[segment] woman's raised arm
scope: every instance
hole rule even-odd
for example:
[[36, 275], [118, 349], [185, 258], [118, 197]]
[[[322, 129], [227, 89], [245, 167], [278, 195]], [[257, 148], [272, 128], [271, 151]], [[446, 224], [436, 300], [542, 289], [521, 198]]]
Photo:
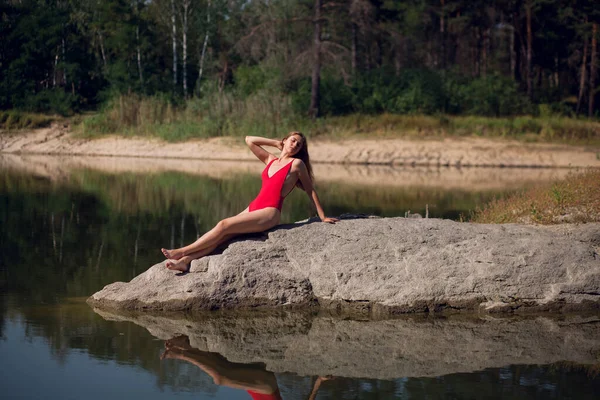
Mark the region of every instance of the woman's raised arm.
[[246, 136], [245, 141], [248, 146], [255, 156], [264, 163], [266, 164], [276, 157], [261, 147], [262, 146], [270, 146], [275, 147], [282, 151], [283, 145], [281, 140], [271, 139], [261, 137], [253, 136]]

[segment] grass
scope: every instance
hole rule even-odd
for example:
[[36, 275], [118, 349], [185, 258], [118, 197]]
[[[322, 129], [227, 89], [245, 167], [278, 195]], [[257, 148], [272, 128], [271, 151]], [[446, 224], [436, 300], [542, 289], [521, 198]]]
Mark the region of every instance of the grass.
[[321, 129], [329, 135], [336, 137], [346, 137], [354, 135], [360, 135], [382, 137], [394, 137], [399, 135], [412, 137], [467, 136], [511, 138], [527, 142], [555, 142], [577, 144], [600, 145], [600, 123], [592, 120], [576, 119], [556, 116], [544, 117], [525, 116], [497, 118], [474, 116], [460, 116], [438, 115], [434, 116], [420, 115], [402, 115], [384, 114], [371, 116], [355, 114], [347, 116], [326, 118]]
[[[70, 118], [76, 136], [91, 138], [114, 134], [129, 137], [158, 137], [170, 142], [175, 142], [219, 136], [237, 136], [254, 135], [270, 137], [280, 137], [292, 130], [299, 130], [311, 137], [316, 136], [337, 139], [362, 137], [375, 138], [405, 137], [414, 139], [448, 137], [469, 137], [508, 138], [528, 142], [561, 143], [594, 146], [600, 146], [600, 121], [587, 119], [567, 118], [546, 113], [541, 116], [521, 116], [497, 118], [476, 116], [426, 115], [402, 115], [385, 113], [376, 115], [354, 114], [324, 117], [314, 120], [294, 112], [291, 99], [285, 95], [261, 91], [242, 99], [231, 93], [216, 93], [203, 98], [196, 98], [174, 105], [167, 97], [153, 96], [123, 95], [114, 98], [99, 111], [92, 114], [81, 114]], [[26, 113], [13, 110], [0, 112], [0, 130], [33, 129], [48, 126], [60, 117]]]
[[22, 112], [15, 110], [10, 110], [6, 111], [0, 111], [0, 129], [7, 130], [33, 129], [47, 127], [53, 122], [59, 119], [63, 119], [61, 117]]
[[75, 129], [78, 136], [93, 137], [106, 134], [117, 134], [126, 136], [159, 137], [167, 141], [183, 141], [191, 139], [224, 136], [234, 136], [257, 135], [271, 137], [283, 136], [282, 127], [309, 132], [316, 125], [312, 121], [294, 116], [289, 98], [281, 95], [274, 95], [263, 92], [259, 92], [242, 101], [229, 93], [211, 96], [211, 100], [204, 98], [194, 98], [179, 106], [172, 105], [168, 100], [157, 97], [142, 97], [135, 95], [117, 97], [97, 114], [84, 119]]
[[482, 209], [474, 211], [471, 221], [482, 223], [523, 223], [546, 224], [573, 223], [600, 222], [600, 169], [590, 169], [583, 172], [570, 174], [566, 179], [549, 184], [535, 187], [500, 200], [494, 200]]
[[116, 97], [97, 114], [83, 118], [81, 123], [76, 124], [75, 130], [78, 135], [91, 138], [107, 134], [158, 137], [171, 142], [219, 136], [234, 136], [257, 135], [271, 137], [279, 137], [291, 130], [300, 130], [308, 135], [335, 138], [367, 137], [371, 138], [398, 137], [420, 138], [454, 136], [472, 136], [509, 138], [529, 142], [545, 142], [592, 145], [600, 145], [600, 122], [595, 120], [570, 118], [552, 115], [537, 116], [524, 116], [497, 118], [474, 116], [380, 114], [376, 115], [351, 114], [346, 116], [324, 117], [316, 120], [294, 113], [290, 98], [284, 95], [260, 91], [242, 100], [231, 93], [214, 94], [205, 98], [195, 98], [179, 105], [174, 105], [165, 98], [130, 95]]

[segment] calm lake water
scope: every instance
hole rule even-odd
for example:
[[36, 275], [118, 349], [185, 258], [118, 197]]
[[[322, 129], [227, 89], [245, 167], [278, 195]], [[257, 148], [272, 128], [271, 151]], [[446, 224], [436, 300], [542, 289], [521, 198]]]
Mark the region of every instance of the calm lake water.
[[[259, 165], [234, 165], [216, 162], [197, 164], [187, 159], [173, 168], [160, 168], [161, 160], [145, 160], [133, 166], [120, 159], [82, 161], [70, 158], [4, 156], [0, 160], [0, 381], [2, 398], [48, 399], [141, 398], [252, 399], [244, 387], [277, 387], [284, 399], [345, 399], [498, 398], [522, 399], [597, 398], [600, 391], [600, 319], [599, 315], [519, 318], [428, 318], [423, 316], [387, 321], [349, 321], [321, 315], [275, 313], [225, 314], [185, 316], [113, 315], [92, 310], [84, 300], [110, 282], [129, 280], [160, 260], [159, 247], [175, 247], [193, 240], [223, 218], [243, 210], [259, 189]], [[358, 167], [315, 166], [319, 195], [328, 214], [361, 213], [400, 217], [409, 210], [434, 217], [457, 219], [491, 200], [543, 180], [565, 175], [563, 171], [529, 171], [521, 178], [517, 170], [451, 171]], [[282, 222], [301, 220], [313, 214], [305, 195], [296, 190], [285, 202]], [[161, 361], [166, 346], [175, 346]], [[220, 386], [210, 375], [220, 374]]]

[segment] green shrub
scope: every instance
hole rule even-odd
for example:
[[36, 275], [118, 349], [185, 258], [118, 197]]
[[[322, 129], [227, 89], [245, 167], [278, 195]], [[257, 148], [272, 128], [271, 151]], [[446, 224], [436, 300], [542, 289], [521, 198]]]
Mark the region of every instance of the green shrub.
[[330, 77], [327, 77], [321, 81], [321, 115], [342, 115], [350, 113], [353, 111], [353, 93], [350, 86], [346, 85], [343, 79], [338, 79]]
[[531, 111], [531, 105], [527, 97], [518, 91], [517, 83], [510, 78], [494, 74], [484, 77], [474, 79], [469, 83], [458, 88], [459, 96], [465, 105], [462, 111], [471, 114], [486, 116], [496, 116], [523, 115]]
[[394, 105], [395, 99], [399, 96], [406, 85], [390, 69], [377, 69], [360, 74], [353, 83], [352, 90], [354, 94], [353, 103], [353, 108], [355, 112], [366, 114], [372, 114], [384, 112], [394, 112]]
[[303, 79], [300, 79], [292, 83], [291, 88], [291, 103], [293, 112], [298, 115], [307, 115], [310, 104], [311, 96], [311, 81], [308, 77]]
[[257, 66], [250, 66], [242, 65], [236, 69], [234, 74], [236, 94], [244, 98], [265, 89], [276, 89], [278, 79], [281, 74], [278, 70]]
[[79, 96], [65, 91], [61, 89], [55, 89], [53, 90], [44, 90], [37, 93], [21, 99], [19, 103], [15, 104], [17, 109], [21, 109], [27, 111], [37, 113], [53, 113], [65, 116], [69, 116], [79, 110]]
[[445, 96], [443, 84], [440, 74], [429, 70], [420, 69], [418, 70], [405, 70], [400, 76], [400, 83], [403, 88], [402, 92], [389, 104], [387, 111], [393, 112], [415, 114], [432, 114], [443, 110]]

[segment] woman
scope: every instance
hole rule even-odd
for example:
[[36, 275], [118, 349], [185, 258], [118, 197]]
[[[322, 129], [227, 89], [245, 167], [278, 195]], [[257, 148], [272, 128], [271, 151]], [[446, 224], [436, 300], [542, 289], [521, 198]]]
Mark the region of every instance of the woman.
[[[297, 186], [305, 191], [315, 206], [321, 221], [334, 224], [339, 219], [326, 217], [312, 184], [312, 170], [305, 136], [299, 132], [291, 132], [282, 141], [260, 137], [246, 136], [246, 142], [250, 149], [266, 166], [262, 174], [262, 188], [256, 199], [252, 201], [248, 207], [238, 215], [222, 220], [212, 229], [190, 245], [177, 249], [160, 249], [168, 260], [166, 264], [167, 268], [183, 272], [188, 271], [191, 261], [210, 254], [216, 247], [236, 236], [241, 234], [265, 231], [275, 226], [280, 222], [281, 210], [284, 198]], [[262, 146], [270, 146], [278, 148], [281, 152], [279, 158], [266, 151]]]
[[[168, 359], [174, 359], [186, 361], [198, 367], [212, 378], [215, 384], [233, 388], [246, 390], [253, 400], [282, 400], [275, 374], [265, 369], [264, 365], [235, 363], [229, 361], [219, 354], [206, 351], [202, 351], [191, 346], [188, 336], [179, 336], [165, 341], [165, 350], [160, 357], [161, 360]], [[308, 400], [314, 400], [323, 382], [334, 378], [321, 376], [316, 378]]]

